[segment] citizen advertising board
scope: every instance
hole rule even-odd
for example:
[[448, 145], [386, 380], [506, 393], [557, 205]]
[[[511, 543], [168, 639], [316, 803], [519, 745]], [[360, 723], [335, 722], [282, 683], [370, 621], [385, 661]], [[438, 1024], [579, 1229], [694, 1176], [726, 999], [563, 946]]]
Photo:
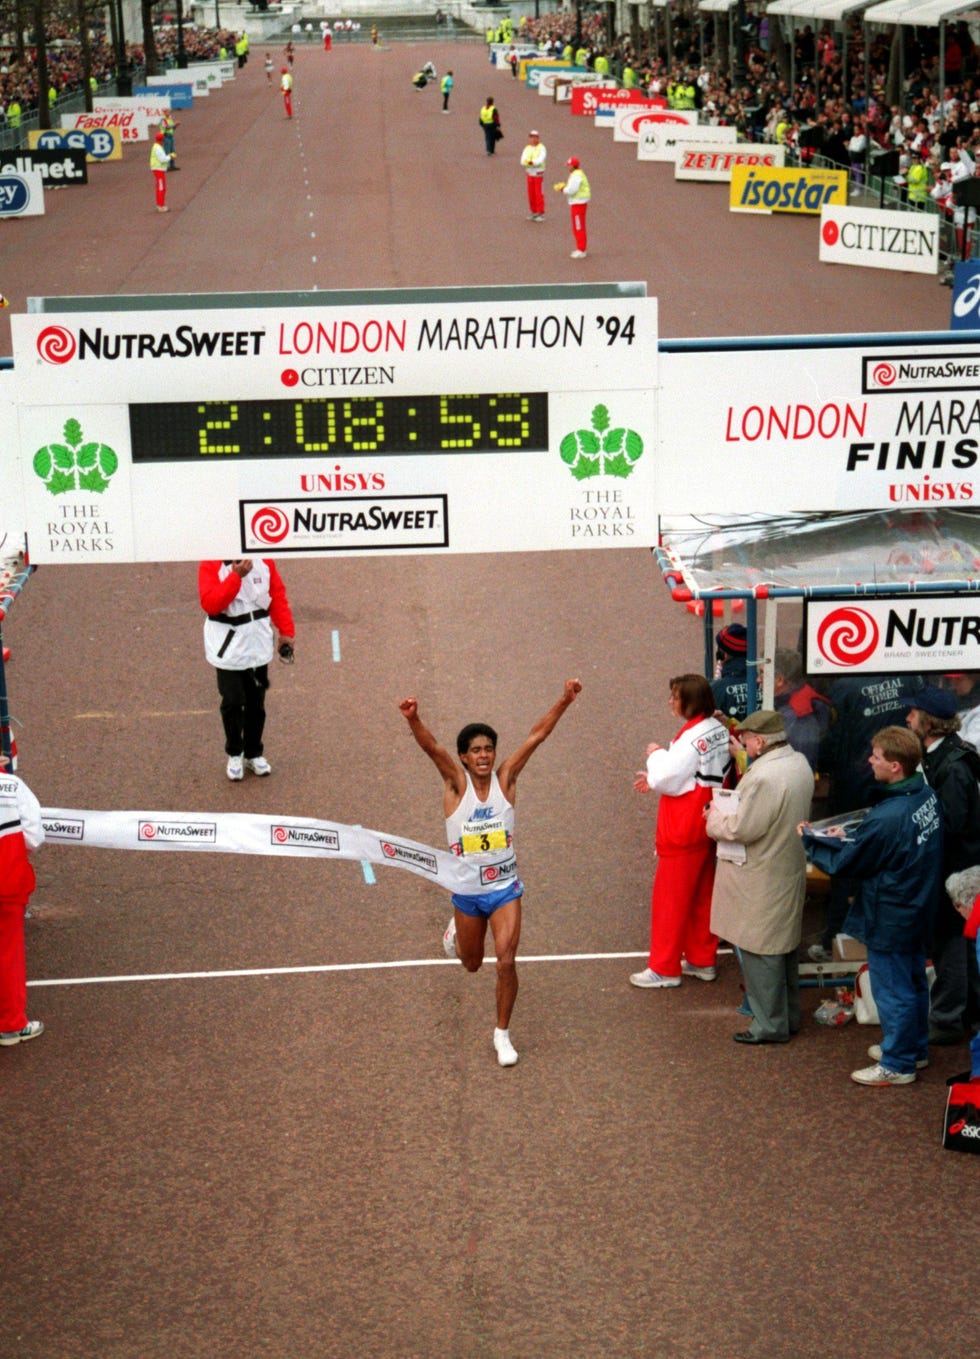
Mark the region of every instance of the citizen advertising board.
[[372, 301], [370, 293], [314, 306], [277, 306], [262, 297], [226, 309], [117, 311], [46, 313], [13, 316], [19, 467], [11, 470], [23, 483], [32, 561], [165, 561], [265, 551], [311, 555], [514, 551], [637, 546], [656, 542], [654, 393], [658, 361], [655, 300], [610, 287], [608, 296], [491, 300]]
[[[877, 346], [841, 340], [823, 347], [746, 345], [726, 350], [662, 353], [659, 404], [658, 499], [661, 513], [858, 511], [944, 506], [960, 508], [980, 506], [980, 345], [949, 335], [948, 343]], [[691, 449], [697, 447], [697, 477], [691, 475]]]
[[950, 329], [980, 331], [980, 259], [971, 259], [966, 261], [959, 261], [955, 264]]
[[679, 124], [651, 122], [641, 126], [637, 142], [637, 158], [642, 161], [675, 162], [680, 150], [692, 143], [702, 144], [735, 145], [737, 132], [733, 127], [701, 126], [694, 123]]
[[726, 182], [730, 182], [734, 166], [781, 168], [784, 164], [785, 150], [782, 145], [770, 144], [740, 145], [733, 149], [724, 149], [700, 139], [696, 141], [678, 146], [675, 158], [675, 179]]
[[95, 109], [90, 113], [84, 111], [61, 115], [61, 130], [77, 130], [88, 132], [104, 129], [114, 129], [118, 131], [120, 140], [124, 143], [128, 142], [147, 141], [149, 133], [148, 122], [145, 111], [132, 109], [124, 111], [120, 110]]
[[684, 129], [696, 126], [698, 116], [696, 111], [680, 110], [668, 110], [657, 108], [638, 108], [633, 106], [615, 107], [613, 116], [614, 141], [638, 143], [642, 132], [648, 127], [662, 131]]
[[976, 594], [961, 593], [945, 596], [937, 595], [904, 597], [900, 599], [872, 599], [825, 601], [806, 600], [804, 605], [805, 667], [809, 674], [932, 672], [948, 670], [980, 671], [980, 599]]
[[8, 172], [0, 173], [0, 217], [7, 218], [43, 215], [45, 211], [44, 202], [43, 180], [39, 170], [34, 169], [21, 172]]
[[773, 212], [819, 215], [826, 204], [846, 205], [848, 199], [848, 172], [841, 170], [808, 169], [800, 167], [779, 169], [738, 165], [732, 167], [730, 191], [730, 209], [734, 211]]
[[910, 212], [833, 205], [824, 207], [821, 212], [819, 258], [822, 263], [843, 264], [905, 272], [937, 274], [939, 262], [939, 220], [937, 216]]
[[86, 154], [84, 150], [67, 148], [51, 149], [37, 149], [15, 152], [0, 152], [0, 173], [22, 173], [26, 171], [37, 170], [40, 174], [45, 187], [63, 187], [87, 184]]
[[79, 150], [84, 152], [87, 165], [105, 161], [122, 159], [122, 134], [117, 126], [94, 126], [88, 129], [81, 128], [73, 130], [28, 130], [28, 146], [32, 149], [37, 148], [54, 151]]

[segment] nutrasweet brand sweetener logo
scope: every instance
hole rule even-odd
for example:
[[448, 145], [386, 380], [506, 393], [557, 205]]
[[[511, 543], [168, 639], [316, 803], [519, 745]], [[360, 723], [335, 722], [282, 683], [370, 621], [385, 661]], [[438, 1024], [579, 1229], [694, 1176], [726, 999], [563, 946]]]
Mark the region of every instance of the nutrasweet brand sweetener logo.
[[817, 635], [817, 645], [820, 652], [832, 663], [841, 666], [857, 665], [868, 659], [878, 645], [879, 631], [876, 621], [868, 611], [854, 606], [844, 606], [829, 613], [820, 624]]
[[118, 467], [118, 458], [114, 450], [107, 445], [96, 441], [85, 441], [81, 426], [76, 419], [69, 419], [64, 426], [64, 443], [52, 443], [37, 450], [33, 459], [33, 469], [52, 495], [73, 494], [78, 491], [100, 494], [108, 488], [110, 479]]
[[642, 455], [644, 446], [641, 436], [635, 431], [619, 427], [613, 429], [607, 407], [599, 403], [592, 411], [592, 429], [579, 429], [564, 436], [559, 447], [560, 456], [576, 479], [581, 480], [601, 475], [623, 478], [630, 476], [636, 463]]

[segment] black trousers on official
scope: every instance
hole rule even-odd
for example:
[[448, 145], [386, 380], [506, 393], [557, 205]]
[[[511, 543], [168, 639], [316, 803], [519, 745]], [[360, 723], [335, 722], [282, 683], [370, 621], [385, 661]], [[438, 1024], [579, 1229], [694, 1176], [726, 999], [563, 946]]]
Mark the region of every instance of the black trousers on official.
[[270, 684], [267, 664], [244, 670], [228, 670], [216, 668], [217, 684], [221, 700], [220, 710], [225, 736], [225, 752], [229, 755], [242, 755], [249, 760], [263, 755], [263, 734], [265, 722], [265, 694]]

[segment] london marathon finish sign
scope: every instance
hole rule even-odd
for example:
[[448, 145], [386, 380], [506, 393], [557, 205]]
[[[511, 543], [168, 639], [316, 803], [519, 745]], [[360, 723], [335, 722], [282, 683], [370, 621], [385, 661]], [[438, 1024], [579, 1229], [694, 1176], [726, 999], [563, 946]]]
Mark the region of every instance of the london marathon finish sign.
[[[933, 344], [901, 344], [902, 337], [840, 337], [812, 348], [803, 339], [663, 356], [661, 373], [659, 506], [661, 513], [720, 512], [824, 512], [946, 506], [961, 508], [980, 505], [980, 345], [948, 335]], [[692, 480], [687, 460], [693, 447], [698, 451], [698, 477]]]
[[227, 309], [40, 313], [13, 317], [19, 460], [32, 561], [162, 561], [259, 554], [451, 553], [636, 546], [656, 542], [654, 389], [657, 381], [656, 300], [610, 288], [611, 296], [459, 301], [371, 302], [369, 293], [321, 306], [277, 307], [244, 297]]

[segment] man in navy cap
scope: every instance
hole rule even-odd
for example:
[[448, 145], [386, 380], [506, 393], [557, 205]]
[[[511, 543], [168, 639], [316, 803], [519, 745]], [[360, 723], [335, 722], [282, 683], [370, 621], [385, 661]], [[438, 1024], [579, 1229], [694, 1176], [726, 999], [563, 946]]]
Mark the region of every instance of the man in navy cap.
[[[958, 735], [960, 725], [955, 694], [932, 685], [920, 689], [908, 702], [907, 726], [919, 737], [923, 749], [922, 770], [941, 802], [944, 824], [944, 879], [953, 873], [980, 864], [980, 755]], [[932, 956], [937, 975], [931, 991], [929, 1042], [935, 1046], [961, 1042], [980, 1019], [980, 981], [975, 950], [963, 934], [963, 920], [945, 893], [936, 917]]]

